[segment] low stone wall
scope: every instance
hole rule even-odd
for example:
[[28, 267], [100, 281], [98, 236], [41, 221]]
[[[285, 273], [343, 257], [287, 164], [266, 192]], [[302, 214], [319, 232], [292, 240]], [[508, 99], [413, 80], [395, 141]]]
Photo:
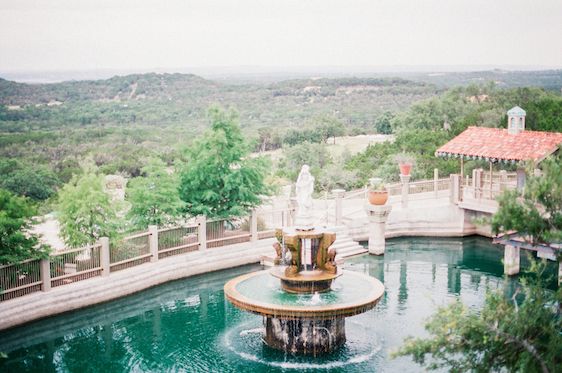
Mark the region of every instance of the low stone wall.
[[[444, 200], [435, 200], [424, 203], [410, 203], [409, 207], [404, 209], [397, 205], [393, 205], [393, 208], [388, 217], [385, 234], [385, 238], [408, 236], [462, 237], [476, 234], [491, 237], [491, 233], [488, 227], [479, 226], [474, 224], [474, 219], [483, 217], [480, 215], [476, 215]], [[367, 214], [363, 217], [358, 217], [354, 219], [348, 224], [349, 234], [355, 241], [367, 241], [369, 235]]]
[[[147, 263], [125, 270], [116, 272], [107, 277], [98, 277], [55, 288], [48, 292], [39, 292], [0, 303], [0, 330], [9, 328], [35, 320], [105, 302], [132, 294], [163, 283], [195, 275], [259, 262], [264, 255], [274, 255], [272, 247], [274, 238], [251, 243], [250, 242], [188, 253], [163, 259], [153, 263]], [[458, 207], [445, 199], [413, 201], [404, 209], [398, 204], [394, 204], [388, 219], [385, 237], [422, 236], [458, 237], [476, 234], [490, 236], [489, 228], [475, 225], [472, 220], [483, 216]], [[358, 216], [347, 225], [349, 235], [356, 241], [368, 241], [368, 219], [365, 213], [363, 217]]]
[[167, 258], [154, 263], [146, 263], [126, 270], [113, 273], [106, 277], [98, 277], [55, 288], [47, 292], [39, 292], [11, 300], [0, 302], [0, 330], [9, 328], [35, 320], [55, 315], [126, 296], [163, 283], [199, 274], [226, 269], [259, 262], [262, 256], [273, 252], [272, 245], [275, 239], [267, 239], [256, 242], [240, 244], [194, 252]]

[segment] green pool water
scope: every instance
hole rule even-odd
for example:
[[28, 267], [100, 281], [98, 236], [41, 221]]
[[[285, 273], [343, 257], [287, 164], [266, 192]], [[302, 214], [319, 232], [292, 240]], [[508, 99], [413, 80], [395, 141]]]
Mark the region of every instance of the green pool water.
[[0, 350], [9, 356], [0, 360], [0, 372], [277, 372], [300, 371], [369, 372], [377, 371], [396, 372], [415, 372], [423, 370], [408, 358], [390, 359], [389, 352], [398, 347], [407, 335], [425, 335], [423, 323], [437, 308], [459, 298], [470, 307], [481, 308], [486, 288], [501, 288], [510, 293], [518, 283], [516, 279], [505, 282], [502, 276], [503, 249], [482, 238], [450, 239], [407, 238], [388, 241], [386, 254], [381, 257], [365, 255], [346, 260], [345, 269], [362, 272], [378, 278], [385, 285], [386, 291], [381, 301], [374, 309], [346, 320], [347, 343], [333, 355], [317, 358], [291, 356], [264, 346], [261, 340], [262, 317], [236, 309], [224, 299], [223, 283], [241, 274], [262, 269], [258, 266], [249, 266], [194, 277], [162, 285], [119, 300], [39, 321], [0, 333]]

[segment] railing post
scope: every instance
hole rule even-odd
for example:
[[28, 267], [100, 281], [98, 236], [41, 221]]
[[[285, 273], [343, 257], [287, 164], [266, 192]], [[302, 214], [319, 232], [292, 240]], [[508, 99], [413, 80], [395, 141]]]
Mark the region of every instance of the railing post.
[[474, 195], [472, 196], [476, 199], [478, 199], [482, 198], [482, 188], [483, 182], [482, 178], [483, 174], [483, 170], [481, 169], [474, 169], [473, 172], [473, 176], [472, 180], [473, 188]]
[[50, 264], [50, 260], [48, 259], [41, 259], [40, 262], [40, 278], [42, 282], [41, 290], [45, 292], [50, 291], [51, 289], [51, 285]]
[[343, 198], [345, 194], [345, 190], [343, 189], [335, 189], [331, 191], [334, 194], [335, 198], [335, 225], [338, 226], [342, 224], [342, 204]]
[[199, 250], [203, 251], [207, 249], [207, 238], [206, 225], [207, 227], [206, 220], [207, 220], [205, 215], [201, 215], [197, 217], [198, 230], [199, 246]]
[[101, 237], [99, 241], [100, 241], [101, 246], [100, 255], [100, 260], [102, 268], [102, 277], [104, 277], [109, 276], [110, 272], [110, 249], [109, 238], [107, 237]]
[[455, 174], [451, 174], [450, 177], [450, 202], [453, 204], [458, 204], [461, 200], [462, 202], [462, 187], [461, 185], [463, 180], [462, 179], [460, 175]]
[[258, 241], [258, 216], [257, 211], [256, 209], [252, 209], [250, 217], [250, 226], [251, 242], [255, 242]]
[[433, 184], [434, 190], [434, 195], [436, 199], [438, 196], [438, 187], [439, 173], [437, 168], [435, 168], [434, 171], [434, 186]]
[[150, 259], [151, 262], [155, 262], [158, 261], [159, 257], [158, 248], [158, 227], [155, 225], [150, 225], [148, 226], [149, 236], [149, 250], [152, 255]]
[[526, 173], [524, 169], [524, 168], [519, 167], [516, 171], [517, 175], [517, 190], [520, 192], [522, 192], [526, 182]]
[[500, 173], [500, 180], [499, 189], [500, 193], [506, 189], [507, 185], [507, 171], [505, 170], [500, 170], [499, 175]]
[[402, 208], [407, 208], [408, 206], [409, 192], [409, 185], [410, 175], [400, 175], [400, 177], [402, 184]]

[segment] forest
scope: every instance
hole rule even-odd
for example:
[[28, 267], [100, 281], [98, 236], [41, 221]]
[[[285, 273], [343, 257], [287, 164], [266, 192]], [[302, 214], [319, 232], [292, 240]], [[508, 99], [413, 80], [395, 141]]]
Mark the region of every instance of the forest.
[[[182, 204], [177, 194], [182, 169], [193, 160], [194, 149], [202, 149], [200, 141], [212, 126], [208, 111], [225, 110], [241, 134], [239, 146], [262, 157], [260, 169], [266, 171], [265, 188], [271, 191], [293, 182], [301, 165], [307, 162], [317, 180], [316, 193], [327, 191], [337, 187], [349, 190], [364, 186], [369, 178], [378, 176], [388, 183], [398, 180], [396, 155], [414, 160], [413, 180], [432, 177], [434, 168], [438, 168], [442, 177], [457, 171], [457, 162], [437, 158], [433, 155], [437, 148], [470, 126], [506, 127], [506, 110], [517, 105], [527, 110], [527, 130], [562, 132], [562, 97], [560, 93], [562, 71], [558, 71], [551, 80], [532, 79], [533, 73], [512, 74], [508, 84], [482, 78], [471, 84], [466, 84], [469, 74], [450, 75], [449, 86], [394, 77], [319, 79], [297, 79], [271, 83], [237, 84], [207, 80], [194, 75], [176, 74], [150, 74], [118, 76], [106, 80], [65, 82], [48, 84], [25, 84], [0, 79], [0, 188], [33, 202], [41, 214], [50, 212], [60, 206], [59, 193], [71, 194], [69, 185], [80, 186], [79, 179], [97, 180], [93, 175], [120, 175], [129, 180], [131, 192], [127, 194], [128, 202], [148, 200], [140, 191], [158, 180], [166, 187], [166, 198], [174, 209]], [[387, 134], [389, 141], [370, 145], [363, 152], [352, 148], [336, 154], [332, 148], [340, 136]], [[235, 153], [236, 162], [245, 162], [245, 157]], [[141, 206], [132, 206], [131, 211], [147, 211]], [[517, 87], [522, 82], [530, 87]], [[133, 224], [131, 229], [143, 227]]]

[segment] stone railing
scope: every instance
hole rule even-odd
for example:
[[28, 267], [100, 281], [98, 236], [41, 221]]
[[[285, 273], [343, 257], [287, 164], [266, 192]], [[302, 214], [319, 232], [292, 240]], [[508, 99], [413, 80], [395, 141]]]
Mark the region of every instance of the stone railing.
[[149, 226], [148, 230], [111, 242], [107, 237], [103, 237], [94, 245], [51, 253], [48, 259], [32, 259], [13, 264], [0, 266], [0, 302], [40, 291], [49, 291], [54, 287], [62, 286], [94, 277], [104, 276], [149, 262], [155, 262], [166, 257], [184, 254], [192, 251], [203, 250], [273, 237], [276, 228], [290, 225], [293, 220], [293, 210], [288, 208], [275, 210], [255, 209], [249, 216], [229, 219], [208, 219], [204, 216], [200, 216], [188, 223], [179, 226], [164, 228]]
[[[364, 206], [367, 200], [369, 187], [365, 187], [351, 191], [346, 191], [342, 189], [335, 189], [328, 193], [327, 192], [320, 198], [315, 200], [315, 210], [314, 214], [316, 217], [315, 224], [336, 225], [340, 225], [349, 220], [358, 214], [364, 212]], [[390, 184], [386, 186], [389, 196], [388, 204], [402, 204], [403, 207], [407, 207], [409, 199], [417, 200], [426, 199], [447, 198], [451, 192], [451, 177], [440, 178], [437, 169], [434, 172], [434, 178], [432, 179], [410, 182], [408, 177], [401, 177], [402, 181], [399, 183]]]
[[517, 174], [504, 171], [493, 173], [491, 179], [489, 173], [482, 169], [474, 169], [471, 176], [467, 175], [464, 180], [460, 181], [460, 200], [488, 200], [493, 201], [502, 193], [506, 190], [512, 190], [517, 188]]

